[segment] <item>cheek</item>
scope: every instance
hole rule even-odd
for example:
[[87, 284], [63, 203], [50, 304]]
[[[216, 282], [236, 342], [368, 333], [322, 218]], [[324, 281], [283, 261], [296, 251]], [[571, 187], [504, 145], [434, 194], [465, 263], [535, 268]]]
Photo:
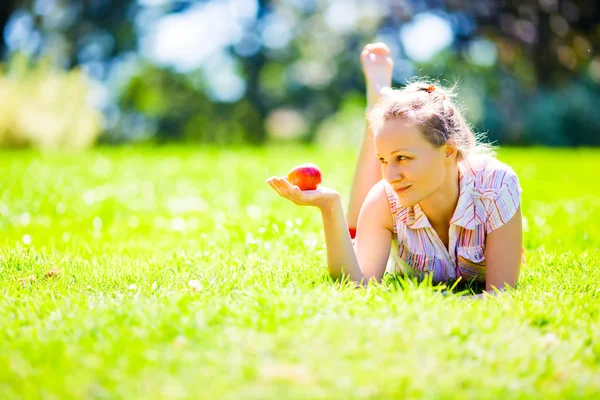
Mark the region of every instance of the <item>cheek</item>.
[[419, 163], [418, 168], [414, 168], [414, 175], [415, 179], [423, 189], [435, 189], [441, 185], [445, 179], [444, 168], [436, 163], [437, 160], [432, 160], [430, 159]]
[[417, 181], [421, 183], [425, 183], [430, 180], [431, 170], [431, 165], [429, 165], [429, 161], [421, 159], [422, 160], [416, 160], [412, 161], [408, 169], [408, 171], [411, 175], [415, 181]]

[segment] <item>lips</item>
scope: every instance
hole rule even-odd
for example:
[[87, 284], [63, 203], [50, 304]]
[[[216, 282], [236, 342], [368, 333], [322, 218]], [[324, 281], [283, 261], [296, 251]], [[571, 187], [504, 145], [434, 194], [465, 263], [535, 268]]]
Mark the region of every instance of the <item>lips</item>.
[[395, 188], [394, 189], [395, 191], [400, 193], [405, 191], [411, 187], [411, 185], [405, 187], [399, 188], [401, 187]]

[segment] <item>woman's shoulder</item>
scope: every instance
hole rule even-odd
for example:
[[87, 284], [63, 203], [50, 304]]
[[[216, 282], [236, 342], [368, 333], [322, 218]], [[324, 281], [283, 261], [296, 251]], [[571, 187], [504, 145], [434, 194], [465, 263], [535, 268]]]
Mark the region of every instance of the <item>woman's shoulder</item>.
[[515, 187], [520, 189], [520, 186], [517, 174], [512, 167], [500, 161], [494, 157], [488, 156], [483, 156], [471, 158], [462, 163], [463, 171], [470, 175], [474, 182], [474, 189], [483, 192], [494, 191], [498, 191], [507, 186]]
[[388, 230], [393, 231], [393, 222], [395, 215], [397, 212], [397, 204], [396, 199], [393, 195], [393, 191], [384, 179], [382, 179], [371, 188], [366, 197], [362, 207], [369, 210], [369, 216], [381, 222]]
[[488, 234], [500, 227], [510, 220], [520, 206], [522, 190], [517, 175], [513, 169], [509, 166], [492, 157], [476, 160], [468, 165], [462, 165], [462, 171], [469, 175], [473, 182], [473, 187], [472, 196], [475, 203], [476, 215], [485, 225], [485, 231]]

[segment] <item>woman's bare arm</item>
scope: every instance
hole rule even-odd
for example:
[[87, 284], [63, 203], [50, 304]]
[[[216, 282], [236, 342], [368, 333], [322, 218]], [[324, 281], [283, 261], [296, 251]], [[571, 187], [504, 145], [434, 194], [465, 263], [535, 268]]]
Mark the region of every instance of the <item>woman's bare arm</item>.
[[392, 232], [392, 220], [386, 193], [382, 182], [374, 186], [369, 192], [360, 211], [356, 241], [353, 246], [349, 233], [340, 196], [338, 192], [332, 189], [320, 186], [315, 190], [303, 191], [283, 178], [279, 177], [272, 177], [266, 180], [272, 188], [281, 196], [299, 205], [317, 207], [321, 212], [324, 229], [327, 250], [328, 270], [333, 277], [337, 278], [345, 273], [355, 282], [366, 285], [370, 279], [380, 280], [384, 273], [390, 251]]
[[522, 258], [522, 218], [521, 209], [520, 205], [514, 216], [504, 225], [487, 235], [486, 240], [485, 259], [486, 257], [486, 292], [490, 293], [494, 293], [496, 288], [500, 290], [506, 286], [515, 287], [518, 280]]
[[372, 187], [367, 195], [359, 215], [356, 240], [353, 247], [344, 217], [341, 202], [337, 202], [333, 207], [321, 210], [326, 240], [329, 272], [335, 279], [345, 272], [354, 281], [366, 285], [371, 278], [380, 281], [384, 274], [390, 252], [392, 233], [392, 219], [384, 186], [380, 183]]

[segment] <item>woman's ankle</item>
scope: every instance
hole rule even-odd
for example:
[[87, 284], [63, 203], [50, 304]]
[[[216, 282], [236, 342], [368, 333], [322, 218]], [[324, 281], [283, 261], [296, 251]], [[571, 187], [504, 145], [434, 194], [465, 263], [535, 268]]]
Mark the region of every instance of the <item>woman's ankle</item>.
[[374, 106], [379, 100], [382, 96], [383, 92], [387, 91], [386, 90], [391, 88], [391, 85], [377, 85], [374, 87], [369, 87], [368, 86], [366, 95], [367, 101], [367, 106], [368, 108]]

